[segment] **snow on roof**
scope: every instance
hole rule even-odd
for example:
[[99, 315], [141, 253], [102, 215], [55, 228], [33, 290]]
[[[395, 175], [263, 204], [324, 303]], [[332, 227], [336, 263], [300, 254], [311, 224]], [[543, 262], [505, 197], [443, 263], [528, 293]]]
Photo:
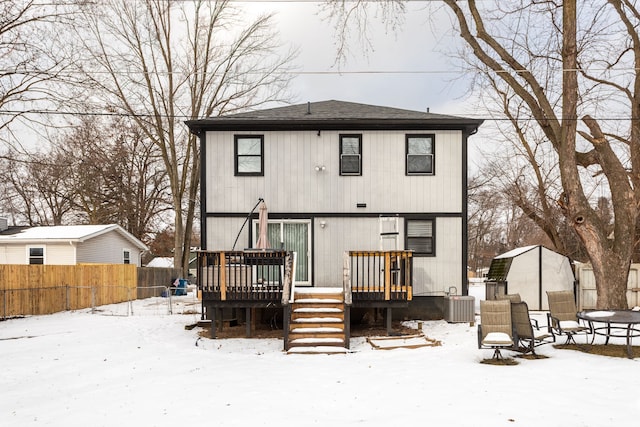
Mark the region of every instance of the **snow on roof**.
[[147, 249], [146, 245], [140, 241], [117, 224], [109, 224], [105, 225], [80, 225], [58, 226], [43, 226], [27, 228], [13, 234], [0, 235], [0, 241], [5, 243], [14, 242], [18, 243], [35, 242], [72, 241], [81, 242], [113, 230], [118, 232], [123, 236], [141, 248]]
[[174, 266], [174, 258], [172, 257], [155, 257], [146, 265], [147, 267], [162, 268], [173, 268]]
[[530, 246], [520, 247], [504, 253], [497, 256], [493, 259], [512, 258], [518, 256], [531, 250], [539, 246], [540, 245], [532, 245]]

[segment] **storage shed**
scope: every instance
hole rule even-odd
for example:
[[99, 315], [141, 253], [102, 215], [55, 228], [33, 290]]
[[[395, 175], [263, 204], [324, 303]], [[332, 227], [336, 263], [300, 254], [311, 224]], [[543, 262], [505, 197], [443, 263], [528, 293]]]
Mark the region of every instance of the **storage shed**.
[[[517, 248], [497, 256], [492, 261], [487, 277], [487, 289], [491, 289], [490, 282], [504, 284], [504, 293], [518, 293], [527, 304], [531, 310], [548, 310], [547, 291], [569, 290], [574, 291], [575, 278], [570, 259], [567, 257], [540, 245]], [[496, 290], [501, 291], [499, 284]]]

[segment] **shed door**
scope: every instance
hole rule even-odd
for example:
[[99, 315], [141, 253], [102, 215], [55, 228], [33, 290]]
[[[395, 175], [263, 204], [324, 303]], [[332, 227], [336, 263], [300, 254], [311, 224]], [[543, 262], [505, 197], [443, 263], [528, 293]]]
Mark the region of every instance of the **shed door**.
[[[297, 257], [295, 279], [297, 285], [310, 285], [311, 270], [310, 247], [310, 237], [311, 220], [268, 220], [268, 239], [270, 247], [274, 249], [283, 249], [289, 251], [293, 251], [297, 253]], [[258, 221], [254, 221], [254, 230], [253, 237], [255, 246], [259, 233]]]

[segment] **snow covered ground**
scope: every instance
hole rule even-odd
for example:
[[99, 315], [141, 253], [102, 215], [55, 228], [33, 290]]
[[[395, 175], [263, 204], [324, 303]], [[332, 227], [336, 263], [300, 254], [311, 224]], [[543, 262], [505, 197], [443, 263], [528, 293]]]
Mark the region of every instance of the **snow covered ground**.
[[189, 309], [193, 296], [174, 298], [173, 313], [191, 313], [168, 315], [165, 298], [152, 299], [102, 308], [93, 315], [89, 310], [0, 321], [0, 426], [230, 426], [392, 426], [413, 425], [448, 426], [606, 426], [637, 425], [640, 420], [640, 361], [591, 355], [545, 346], [537, 351], [549, 358], [534, 360], [518, 359], [517, 366], [495, 366], [478, 363], [492, 354], [490, 350], [477, 350], [475, 326], [434, 321], [423, 322], [424, 335], [442, 342], [442, 346], [413, 349], [376, 350], [362, 338], [352, 338], [352, 353], [336, 355], [286, 355], [281, 339], [198, 339], [198, 328], [187, 330], [183, 326], [193, 324], [200, 316]]

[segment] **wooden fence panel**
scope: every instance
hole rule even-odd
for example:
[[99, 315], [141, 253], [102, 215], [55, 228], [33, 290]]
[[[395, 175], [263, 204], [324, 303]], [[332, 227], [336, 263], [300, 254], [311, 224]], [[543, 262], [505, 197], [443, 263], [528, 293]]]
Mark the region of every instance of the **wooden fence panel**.
[[174, 280], [182, 277], [182, 270], [174, 268], [141, 267], [140, 267], [137, 270], [137, 279], [138, 283], [137, 296], [138, 299], [142, 299], [156, 296], [160, 296], [163, 290], [161, 287], [167, 287], [171, 286]]
[[126, 301], [136, 298], [137, 274], [136, 265], [112, 264], [84, 264], [82, 265], [0, 265], [0, 316], [5, 317], [33, 314], [48, 314], [64, 310], [73, 310]]

